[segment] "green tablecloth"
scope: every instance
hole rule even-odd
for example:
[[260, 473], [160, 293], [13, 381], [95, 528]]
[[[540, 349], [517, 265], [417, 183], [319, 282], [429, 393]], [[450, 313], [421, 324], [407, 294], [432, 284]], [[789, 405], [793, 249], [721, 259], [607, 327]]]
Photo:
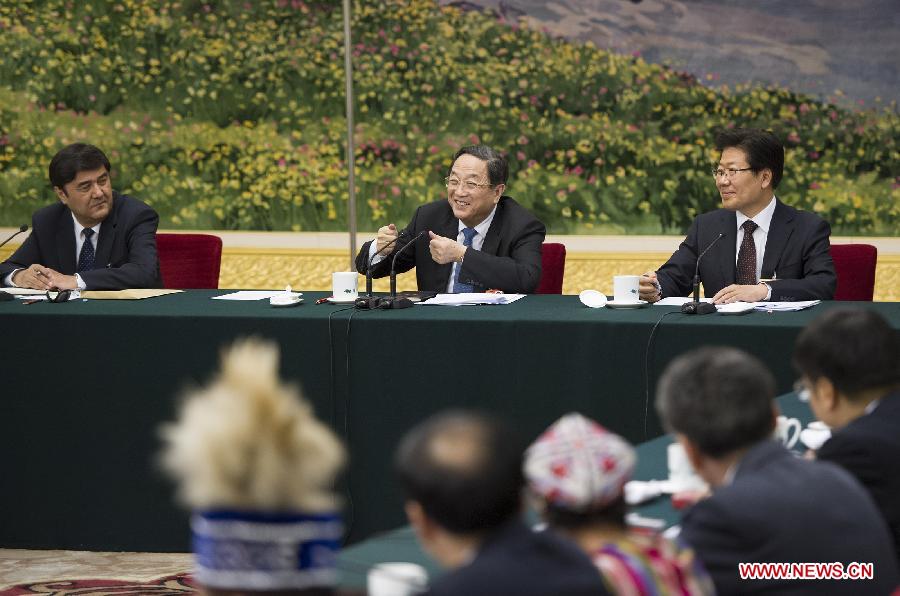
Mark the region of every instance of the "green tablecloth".
[[[402, 561], [416, 563], [425, 567], [431, 578], [442, 572], [437, 564], [425, 554], [419, 546], [411, 527], [407, 526], [373, 537], [343, 550], [338, 557], [338, 566], [341, 573], [341, 585], [355, 589], [365, 586], [367, 572], [373, 566], [380, 563]], [[665, 479], [668, 474], [666, 456], [667, 446], [673, 441], [671, 436], [665, 435], [638, 445], [638, 460], [634, 478], [638, 480]], [[679, 513], [674, 509], [668, 496], [664, 496], [631, 509], [643, 516], [664, 520], [667, 527], [678, 523]], [[808, 405], [798, 400], [794, 393], [780, 396], [778, 400], [782, 412], [787, 416], [799, 419], [804, 427], [814, 418]], [[804, 448], [799, 442], [794, 448], [798, 452]]]
[[[402, 433], [430, 414], [449, 407], [478, 407], [508, 416], [530, 438], [567, 411], [580, 410], [637, 443], [661, 434], [652, 406], [652, 388], [659, 372], [675, 355], [702, 344], [731, 344], [760, 356], [774, 371], [781, 391], [788, 391], [794, 378], [789, 359], [794, 339], [805, 324], [835, 303], [796, 313], [754, 313], [742, 317], [669, 315], [658, 324], [651, 350], [647, 349], [650, 332], [670, 306], [630, 310], [587, 309], [573, 296], [530, 296], [509, 306], [455, 307], [419, 307], [396, 311], [360, 311], [312, 302], [324, 293], [307, 293], [305, 305], [278, 310], [263, 302], [228, 302], [208, 299], [224, 292], [192, 291], [135, 302], [92, 301], [57, 304], [0, 303], [3, 373], [0, 424], [4, 468], [0, 493], [0, 547], [178, 551], [187, 548], [187, 515], [173, 505], [172, 488], [155, 467], [159, 424], [175, 417], [177, 396], [185, 387], [206, 382], [217, 367], [218, 351], [236, 338], [249, 335], [274, 339], [282, 347], [282, 376], [301, 384], [315, 411], [347, 441], [352, 459], [342, 487], [351, 542], [403, 523], [401, 503], [391, 469], [391, 455]], [[859, 303], [887, 316], [895, 328], [900, 328], [900, 304]]]

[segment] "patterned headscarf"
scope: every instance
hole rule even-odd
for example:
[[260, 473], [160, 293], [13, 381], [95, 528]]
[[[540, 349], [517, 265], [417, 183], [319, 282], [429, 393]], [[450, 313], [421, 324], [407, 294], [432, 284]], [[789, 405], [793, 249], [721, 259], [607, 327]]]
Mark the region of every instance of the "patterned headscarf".
[[577, 413], [570, 413], [561, 418], [547, 429], [526, 451], [524, 469], [526, 478], [532, 491], [554, 506], [577, 512], [584, 512], [601, 509], [621, 498], [625, 483], [630, 479], [636, 463], [636, 452], [627, 441], [593, 421]]

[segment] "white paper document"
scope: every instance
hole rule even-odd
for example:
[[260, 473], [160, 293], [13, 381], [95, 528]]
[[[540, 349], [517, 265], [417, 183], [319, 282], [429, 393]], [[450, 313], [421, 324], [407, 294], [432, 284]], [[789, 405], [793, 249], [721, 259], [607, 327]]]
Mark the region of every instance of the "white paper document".
[[265, 300], [284, 293], [282, 290], [270, 291], [239, 291], [223, 295], [211, 297], [212, 299], [221, 300], [252, 301], [261, 300]]
[[787, 312], [798, 311], [810, 308], [820, 303], [820, 300], [813, 300], [809, 301], [781, 302], [759, 302], [753, 303], [755, 308], [758, 311], [775, 312]]
[[433, 305], [456, 306], [486, 304], [509, 304], [525, 297], [525, 294], [508, 294], [486, 293], [459, 293], [457, 294], [440, 294], [428, 300], [416, 303], [422, 305]]

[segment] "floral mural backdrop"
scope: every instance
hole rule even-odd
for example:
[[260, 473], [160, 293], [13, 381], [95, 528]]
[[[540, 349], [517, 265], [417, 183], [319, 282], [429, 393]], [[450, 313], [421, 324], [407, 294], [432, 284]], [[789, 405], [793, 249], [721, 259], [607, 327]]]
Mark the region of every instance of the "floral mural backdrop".
[[[739, 125], [771, 128], [787, 142], [786, 174], [778, 196], [829, 219], [838, 234], [899, 235], [900, 231], [900, 122], [895, 102], [855, 104], [773, 83], [730, 83], [686, 71], [676, 62], [650, 62], [635, 51], [602, 49], [584, 36], [565, 36], [524, 16], [473, 4], [442, 5], [434, 0], [366, 0], [353, 3], [353, 30], [359, 229], [372, 230], [387, 221], [405, 222], [416, 205], [438, 198], [451, 153], [463, 143], [486, 142], [507, 152], [513, 174], [508, 192], [539, 214], [552, 234], [681, 233], [696, 213], [716, 207], [718, 201], [708, 169], [718, 156], [710, 145], [716, 128]], [[153, 204], [161, 216], [161, 229], [340, 231], [347, 229], [342, 13], [336, 0], [182, 1], [121, 0], [116, 2], [60, 0], [0, 3], [0, 226], [18, 226], [37, 208], [54, 200], [45, 176], [49, 157], [65, 143], [83, 139], [101, 146], [113, 160], [116, 188]]]

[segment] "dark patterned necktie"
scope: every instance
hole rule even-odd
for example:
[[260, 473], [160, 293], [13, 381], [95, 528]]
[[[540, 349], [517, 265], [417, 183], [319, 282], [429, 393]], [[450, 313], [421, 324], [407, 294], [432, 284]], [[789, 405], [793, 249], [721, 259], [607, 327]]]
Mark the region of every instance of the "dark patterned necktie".
[[92, 270], [94, 268], [95, 256], [95, 251], [91, 239], [94, 233], [94, 230], [86, 227], [83, 231], [85, 239], [79, 255], [77, 272], [80, 273]]
[[[467, 293], [472, 292], [474, 288], [472, 285], [459, 282], [459, 275], [461, 268], [461, 264], [457, 263], [455, 272], [453, 290], [454, 293]], [[474, 237], [477, 235], [477, 231], [473, 228], [464, 228], [463, 231], [464, 238], [463, 245], [471, 248]]]
[[736, 269], [736, 284], [741, 285], [755, 285], [758, 281], [756, 275], [757, 254], [753, 234], [758, 225], [750, 219], [741, 224], [744, 231], [743, 239], [738, 254]]

